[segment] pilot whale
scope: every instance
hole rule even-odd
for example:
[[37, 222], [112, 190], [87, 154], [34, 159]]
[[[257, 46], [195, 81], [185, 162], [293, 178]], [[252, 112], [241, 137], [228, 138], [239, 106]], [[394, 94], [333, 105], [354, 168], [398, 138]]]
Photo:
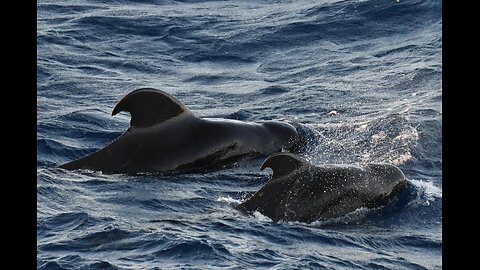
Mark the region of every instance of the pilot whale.
[[105, 147], [82, 158], [64, 164], [59, 167], [67, 170], [86, 169], [111, 173], [165, 173], [172, 172], [176, 173], [208, 170], [223, 164], [227, 164], [247, 156], [267, 156], [273, 153], [290, 149], [300, 142], [300, 136], [296, 129], [293, 125], [278, 121], [268, 121], [257, 123], [226, 119], [212, 119], [196, 117], [186, 106], [173, 96], [160, 90], [149, 88], [141, 88], [129, 93], [118, 102], [112, 112], [112, 116], [122, 111], [130, 112], [131, 117], [130, 126], [126, 132]]
[[270, 218], [275, 222], [282, 221], [297, 221], [309, 223], [342, 216], [362, 207], [371, 208], [379, 207], [388, 203], [393, 197], [404, 189], [406, 181], [403, 172], [396, 166], [384, 163], [368, 164], [363, 167], [340, 165], [331, 165], [315, 166], [304, 159], [291, 153], [275, 153], [268, 157], [261, 166], [261, 171], [269, 167], [274, 171], [268, 182], [250, 198], [237, 206], [242, 210], [251, 213], [257, 211]]

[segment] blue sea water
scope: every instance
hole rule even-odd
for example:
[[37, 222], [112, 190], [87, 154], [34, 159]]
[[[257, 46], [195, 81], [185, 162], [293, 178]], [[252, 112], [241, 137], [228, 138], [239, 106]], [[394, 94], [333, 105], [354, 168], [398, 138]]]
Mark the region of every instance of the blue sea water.
[[[285, 1], [112, 1], [89, 0], [56, 1], [38, 0], [37, 5], [37, 268], [42, 269], [364, 269], [442, 269], [442, 2], [433, 0]], [[372, 210], [362, 209], [333, 220], [308, 224], [297, 222], [272, 222], [262, 214], [244, 215], [233, 207], [255, 192], [268, 180], [269, 171], [259, 171], [262, 158], [242, 161], [234, 167], [207, 173], [169, 176], [105, 174], [88, 171], [64, 171], [56, 166], [99, 149], [119, 136], [129, 125], [129, 114], [110, 116], [116, 102], [126, 94], [140, 87], [154, 87], [173, 94], [199, 116], [229, 118], [251, 121], [274, 119], [293, 121], [308, 130], [309, 141], [302, 155], [315, 164], [337, 163], [361, 165], [370, 162], [390, 162], [400, 167], [408, 178], [407, 188], [387, 206]]]

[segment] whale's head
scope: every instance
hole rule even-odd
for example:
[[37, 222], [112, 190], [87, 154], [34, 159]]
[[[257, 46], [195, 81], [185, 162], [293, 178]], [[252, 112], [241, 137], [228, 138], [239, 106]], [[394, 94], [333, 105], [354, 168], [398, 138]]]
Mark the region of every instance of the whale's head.
[[302, 140], [300, 134], [294, 126], [285, 122], [275, 121], [267, 121], [262, 123], [263, 126], [267, 128], [274, 138], [274, 144], [276, 148], [287, 150], [291, 150], [303, 141]]
[[381, 163], [375, 163], [369, 164], [366, 167], [369, 172], [372, 179], [375, 179], [376, 189], [379, 192], [385, 195], [393, 195], [397, 194], [402, 191], [406, 184], [406, 178], [402, 171], [397, 167], [391, 164]]

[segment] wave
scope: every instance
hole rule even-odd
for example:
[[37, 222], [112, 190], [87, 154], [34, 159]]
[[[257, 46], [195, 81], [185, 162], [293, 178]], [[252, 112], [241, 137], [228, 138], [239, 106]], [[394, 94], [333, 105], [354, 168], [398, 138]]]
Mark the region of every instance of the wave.
[[[304, 269], [317, 268], [442, 269], [442, 244], [442, 1], [399, 0], [255, 1], [242, 2], [204, 1], [84, 0], [63, 3], [41, 0], [37, 5], [37, 268], [42, 269], [125, 269], [258, 268]], [[111, 118], [111, 111], [118, 100], [130, 91], [142, 87], [153, 87], [172, 93], [200, 117], [221, 117], [245, 121], [280, 120], [292, 123], [304, 135], [306, 142], [301, 154], [315, 164], [363, 164], [371, 162], [389, 162], [398, 165], [408, 178], [407, 188], [386, 206], [374, 209], [360, 209], [336, 219], [308, 224], [297, 222], [272, 222], [261, 214], [245, 215], [234, 208], [268, 181], [268, 172], [258, 171], [263, 159], [244, 160], [232, 168], [210, 173], [169, 176], [155, 175], [108, 175], [91, 171], [65, 171], [56, 166], [99, 149], [116, 138], [129, 127], [130, 116], [124, 112]]]

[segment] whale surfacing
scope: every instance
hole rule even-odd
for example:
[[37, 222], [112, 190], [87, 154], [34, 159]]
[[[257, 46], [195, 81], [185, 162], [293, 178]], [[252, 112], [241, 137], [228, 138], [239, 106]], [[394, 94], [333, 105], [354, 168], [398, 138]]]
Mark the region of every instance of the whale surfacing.
[[280, 221], [298, 221], [310, 223], [317, 220], [324, 220], [342, 216], [362, 207], [372, 208], [381, 206], [386, 204], [405, 187], [405, 177], [402, 171], [394, 165], [382, 163], [369, 164], [363, 167], [340, 165], [331, 165], [315, 166], [300, 157], [290, 153], [275, 153], [268, 157], [261, 166], [261, 170], [271, 168], [273, 173], [268, 182], [251, 197], [238, 206], [241, 210], [251, 213], [257, 211], [270, 218], [275, 222]]
[[149, 88], [142, 88], [129, 93], [118, 102], [112, 112], [112, 116], [122, 111], [129, 112], [131, 116], [130, 127], [121, 136], [100, 150], [79, 159], [64, 164], [59, 167], [70, 170], [79, 169], [86, 169], [111, 173], [158, 173], [171, 172], [176, 173], [209, 170], [223, 164], [228, 164], [247, 156], [267, 155], [295, 147], [300, 141], [300, 136], [295, 127], [287, 123], [276, 121], [267, 121], [260, 123], [256, 123], [225, 119], [212, 119], [196, 117], [186, 106], [173, 96], [160, 90]]

